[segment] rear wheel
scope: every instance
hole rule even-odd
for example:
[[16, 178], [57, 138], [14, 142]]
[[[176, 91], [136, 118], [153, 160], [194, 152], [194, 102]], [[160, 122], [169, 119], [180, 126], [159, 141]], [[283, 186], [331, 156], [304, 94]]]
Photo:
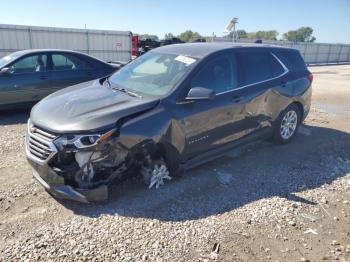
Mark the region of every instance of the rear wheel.
[[300, 112], [298, 106], [294, 104], [291, 104], [283, 111], [281, 113], [275, 124], [274, 129], [274, 135], [273, 137], [275, 142], [279, 144], [285, 144], [290, 142], [294, 137], [296, 133], [300, 123]]

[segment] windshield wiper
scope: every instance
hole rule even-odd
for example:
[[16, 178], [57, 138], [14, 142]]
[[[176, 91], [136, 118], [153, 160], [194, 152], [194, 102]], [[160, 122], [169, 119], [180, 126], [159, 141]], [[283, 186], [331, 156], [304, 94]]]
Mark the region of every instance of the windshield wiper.
[[106, 78], [103, 84], [107, 83], [108, 87], [111, 88], [111, 83], [110, 83], [108, 78]]
[[123, 92], [131, 96], [135, 97], [142, 98], [142, 96], [136, 93], [121, 87], [117, 86], [114, 84], [113, 83], [113, 87], [110, 81], [109, 82], [109, 78], [106, 78], [105, 82], [103, 83], [107, 83], [108, 87], [112, 89], [117, 90], [121, 92]]
[[125, 88], [120, 87], [116, 86], [113, 86], [113, 88], [110, 84], [110, 81], [109, 84], [113, 90], [114, 89], [117, 90], [121, 92], [123, 92], [131, 96], [135, 97], [142, 98], [142, 96]]

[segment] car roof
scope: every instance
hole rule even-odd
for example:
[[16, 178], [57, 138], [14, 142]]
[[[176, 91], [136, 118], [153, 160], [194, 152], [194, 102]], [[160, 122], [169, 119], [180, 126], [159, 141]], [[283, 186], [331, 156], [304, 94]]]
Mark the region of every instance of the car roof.
[[227, 43], [229, 42], [221, 43], [212, 43], [191, 43], [177, 44], [169, 45], [157, 48], [150, 51], [151, 52], [156, 52], [172, 54], [179, 55], [185, 55], [200, 58], [202, 58], [215, 52], [227, 49], [240, 48], [266, 48], [291, 49], [285, 47], [272, 45], [262, 44], [238, 43]]
[[60, 49], [25, 49], [27, 50], [23, 50], [19, 51], [13, 53], [15, 54], [22, 55], [38, 53], [45, 52], [59, 52], [72, 53], [86, 55], [86, 54], [79, 52], [70, 50]]
[[106, 64], [112, 66], [100, 59], [85, 53], [71, 50], [61, 49], [25, 49], [27, 50], [23, 50], [12, 53], [13, 54], [18, 58], [24, 56], [24, 55], [40, 53], [47, 52], [54, 52], [52, 53], [58, 52], [75, 54], [84, 56], [96, 61], [98, 61], [101, 63]]

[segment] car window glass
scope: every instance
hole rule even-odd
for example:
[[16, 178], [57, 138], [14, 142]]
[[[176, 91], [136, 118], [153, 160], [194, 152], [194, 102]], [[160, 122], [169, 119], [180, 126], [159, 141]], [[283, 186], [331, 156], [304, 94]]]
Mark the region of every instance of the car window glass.
[[270, 59], [269, 58], [270, 62], [269, 64], [271, 69], [271, 73], [272, 77], [277, 77], [283, 74], [285, 70], [275, 57], [271, 54], [269, 55]]
[[158, 61], [159, 59], [159, 57], [155, 57], [151, 59], [150, 59], [144, 63], [143, 63], [138, 66], [134, 68], [133, 72], [137, 74], [144, 75], [157, 75], [166, 73], [168, 66], [166, 65], [170, 63], [170, 58], [165, 59], [162, 61]]
[[170, 92], [191, 69], [196, 65], [197, 59], [192, 57], [172, 54], [158, 53], [155, 51], [151, 51], [134, 60], [119, 70], [110, 77], [111, 87], [125, 88], [133, 92], [148, 96], [148, 95], [153, 96], [161, 97]]
[[299, 52], [295, 51], [285, 50], [279, 50], [275, 52], [274, 52], [277, 56], [288, 69], [293, 71], [298, 70], [306, 70], [306, 65], [304, 61]]
[[237, 52], [237, 62], [239, 65], [238, 69], [239, 77], [239, 85], [242, 86], [255, 83], [266, 80], [272, 78], [271, 70], [269, 65], [270, 59], [269, 53], [256, 51], [255, 52], [249, 51], [251, 52]]
[[217, 93], [219, 93], [234, 89], [236, 87], [234, 84], [234, 76], [233, 71], [232, 64], [229, 58], [231, 56], [222, 56], [210, 61], [205, 65], [203, 69], [192, 79], [191, 83], [191, 87], [201, 87], [208, 88], [213, 90]]
[[76, 56], [67, 54], [53, 54], [52, 57], [53, 70], [59, 70], [57, 71], [64, 70], [71, 70], [86, 69], [90, 67], [89, 64]]
[[47, 67], [47, 55], [40, 54], [40, 55], [27, 56], [13, 63], [10, 67], [13, 74], [26, 73], [37, 72], [41, 72], [46, 71]]
[[20, 57], [19, 52], [14, 52], [16, 53], [13, 53], [2, 58], [0, 58], [0, 68], [1, 68], [5, 65], [11, 63], [11, 61], [13, 61], [19, 57], [19, 55]]

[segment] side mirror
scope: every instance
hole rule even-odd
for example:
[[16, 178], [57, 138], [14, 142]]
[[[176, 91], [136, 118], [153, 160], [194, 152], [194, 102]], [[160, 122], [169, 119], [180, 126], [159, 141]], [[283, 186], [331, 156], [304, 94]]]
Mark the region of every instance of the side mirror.
[[0, 75], [6, 76], [10, 75], [11, 71], [9, 67], [4, 67], [6, 68], [2, 68], [0, 71]]
[[192, 88], [191, 88], [186, 98], [186, 100], [213, 100], [215, 97], [215, 91], [214, 91], [211, 89], [206, 88], [202, 87], [194, 87]]

